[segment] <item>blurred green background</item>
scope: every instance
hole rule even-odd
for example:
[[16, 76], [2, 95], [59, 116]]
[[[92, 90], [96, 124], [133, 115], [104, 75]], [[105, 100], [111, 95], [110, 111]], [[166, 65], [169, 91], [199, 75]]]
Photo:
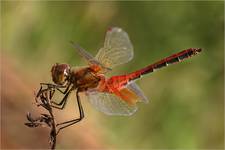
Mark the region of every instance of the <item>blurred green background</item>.
[[[40, 82], [51, 82], [50, 70], [52, 65], [57, 62], [69, 63], [73, 66], [82, 66], [86, 63], [74, 50], [69, 43], [72, 39], [94, 55], [103, 45], [105, 33], [108, 27], [115, 26], [123, 28], [129, 35], [134, 47], [134, 59], [130, 62], [115, 69], [113, 74], [121, 74], [134, 71], [167, 56], [184, 49], [192, 47], [201, 47], [204, 51], [199, 55], [180, 63], [153, 73], [144, 77], [137, 82], [151, 102], [147, 104], [139, 104], [139, 109], [134, 115], [129, 117], [107, 116], [99, 112], [83, 97], [82, 101], [85, 112], [85, 119], [78, 124], [63, 131], [58, 137], [57, 148], [66, 148], [75, 149], [87, 148], [92, 149], [96, 148], [131, 149], [224, 149], [224, 143], [224, 12], [224, 2], [127, 2], [73, 2], [15, 1], [1, 1], [1, 134], [1, 147], [5, 149], [13, 148], [48, 148], [48, 129], [43, 128], [33, 129], [24, 126], [26, 112], [30, 111], [35, 114], [37, 110], [33, 103], [34, 99], [33, 92], [38, 89]], [[75, 95], [71, 95], [66, 111], [56, 112], [59, 119], [66, 120], [78, 116]]]

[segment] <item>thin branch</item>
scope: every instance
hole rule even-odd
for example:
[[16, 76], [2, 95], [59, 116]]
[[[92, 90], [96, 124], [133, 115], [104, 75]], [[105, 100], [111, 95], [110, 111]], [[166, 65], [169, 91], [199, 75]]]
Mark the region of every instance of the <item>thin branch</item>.
[[42, 114], [38, 117], [37, 118], [33, 118], [29, 112], [28, 112], [27, 116], [27, 120], [30, 121], [24, 124], [28, 126], [29, 127], [33, 127], [31, 128], [38, 127], [46, 127], [46, 126], [50, 128], [51, 129], [50, 132], [49, 143], [51, 147], [52, 150], [54, 150], [56, 145], [56, 141], [57, 133], [55, 117], [54, 118], [53, 111], [51, 105], [51, 100], [52, 96], [51, 94], [53, 89], [52, 88], [42, 89], [42, 87], [41, 87], [37, 95], [35, 95], [35, 100], [36, 104], [38, 107], [40, 106], [49, 112], [47, 113], [49, 114]]

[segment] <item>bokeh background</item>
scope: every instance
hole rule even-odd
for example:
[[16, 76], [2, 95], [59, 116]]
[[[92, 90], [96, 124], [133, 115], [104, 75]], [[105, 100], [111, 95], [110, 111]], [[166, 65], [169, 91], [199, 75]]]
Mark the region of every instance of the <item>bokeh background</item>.
[[[48, 148], [48, 140], [49, 130], [45, 128], [32, 129], [24, 126], [25, 116], [28, 111], [37, 116], [40, 111], [34, 104], [34, 91], [38, 90], [40, 82], [51, 82], [50, 70], [52, 65], [57, 62], [69, 63], [74, 66], [81, 66], [87, 63], [77, 54], [69, 43], [72, 39], [94, 55], [103, 45], [105, 33], [108, 27], [118, 26], [127, 31], [133, 44], [135, 56], [132, 61], [115, 69], [111, 75], [131, 72], [181, 50], [192, 47], [201, 47], [204, 51], [199, 55], [180, 63], [163, 69], [146, 76], [137, 82], [151, 102], [147, 104], [139, 104], [139, 110], [132, 116], [128, 117], [108, 116], [99, 112], [82, 96], [82, 101], [85, 112], [85, 119], [78, 124], [63, 131], [58, 137], [57, 148], [81, 149], [85, 148], [92, 149], [97, 148], [106, 149], [173, 149], [180, 148], [191, 149], [224, 149], [224, 143], [224, 12], [224, 2], [144, 2], [60, 2], [28, 1], [1, 1], [1, 148], [10, 149], [27, 148]], [[70, 98], [68, 105], [64, 111], [56, 112], [58, 120], [67, 120], [79, 116], [74, 93]]]

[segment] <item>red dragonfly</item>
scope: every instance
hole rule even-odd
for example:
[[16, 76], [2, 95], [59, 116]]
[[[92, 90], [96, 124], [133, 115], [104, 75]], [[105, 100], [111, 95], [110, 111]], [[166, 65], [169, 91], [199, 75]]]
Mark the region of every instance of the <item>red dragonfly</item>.
[[[123, 75], [113, 76], [108, 78], [105, 74], [111, 71], [113, 67], [126, 63], [133, 58], [133, 47], [131, 42], [127, 33], [120, 28], [116, 27], [109, 29], [106, 33], [104, 45], [99, 51], [95, 57], [94, 57], [80, 46], [76, 44], [72, 43], [74, 47], [81, 56], [88, 62], [88, 66], [73, 69], [67, 64], [60, 64], [58, 63], [54, 64], [51, 70], [53, 82], [56, 84], [42, 83], [40, 85], [48, 85], [48, 88], [55, 89], [59, 91], [65, 95], [63, 99], [59, 103], [52, 101], [54, 107], [61, 109], [63, 109], [67, 101], [68, 96], [71, 92], [76, 90], [76, 95], [80, 116], [78, 119], [75, 119], [58, 124], [57, 126], [64, 125], [58, 129], [60, 130], [80, 121], [84, 118], [84, 114], [79, 95], [80, 92], [84, 92], [88, 98], [91, 104], [100, 111], [108, 115], [120, 115], [127, 116], [131, 115], [136, 112], [137, 108], [136, 102], [142, 102], [147, 103], [148, 99], [147, 98], [135, 82], [138, 79], [142, 76], [165, 66], [179, 62], [187, 58], [189, 58], [201, 52], [201, 48], [190, 48], [174, 54], [148, 66], [136, 71]], [[41, 88], [38, 95], [40, 95]], [[64, 91], [61, 89], [65, 89]]]

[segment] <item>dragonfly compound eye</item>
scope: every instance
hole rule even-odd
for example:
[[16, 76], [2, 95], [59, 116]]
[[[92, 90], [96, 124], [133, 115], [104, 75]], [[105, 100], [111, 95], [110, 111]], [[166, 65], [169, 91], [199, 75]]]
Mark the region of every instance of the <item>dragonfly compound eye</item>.
[[61, 85], [66, 84], [64, 83], [68, 80], [70, 72], [70, 66], [67, 64], [61, 64], [55, 63], [57, 64], [54, 64], [51, 70], [52, 75], [52, 79], [54, 83]]

